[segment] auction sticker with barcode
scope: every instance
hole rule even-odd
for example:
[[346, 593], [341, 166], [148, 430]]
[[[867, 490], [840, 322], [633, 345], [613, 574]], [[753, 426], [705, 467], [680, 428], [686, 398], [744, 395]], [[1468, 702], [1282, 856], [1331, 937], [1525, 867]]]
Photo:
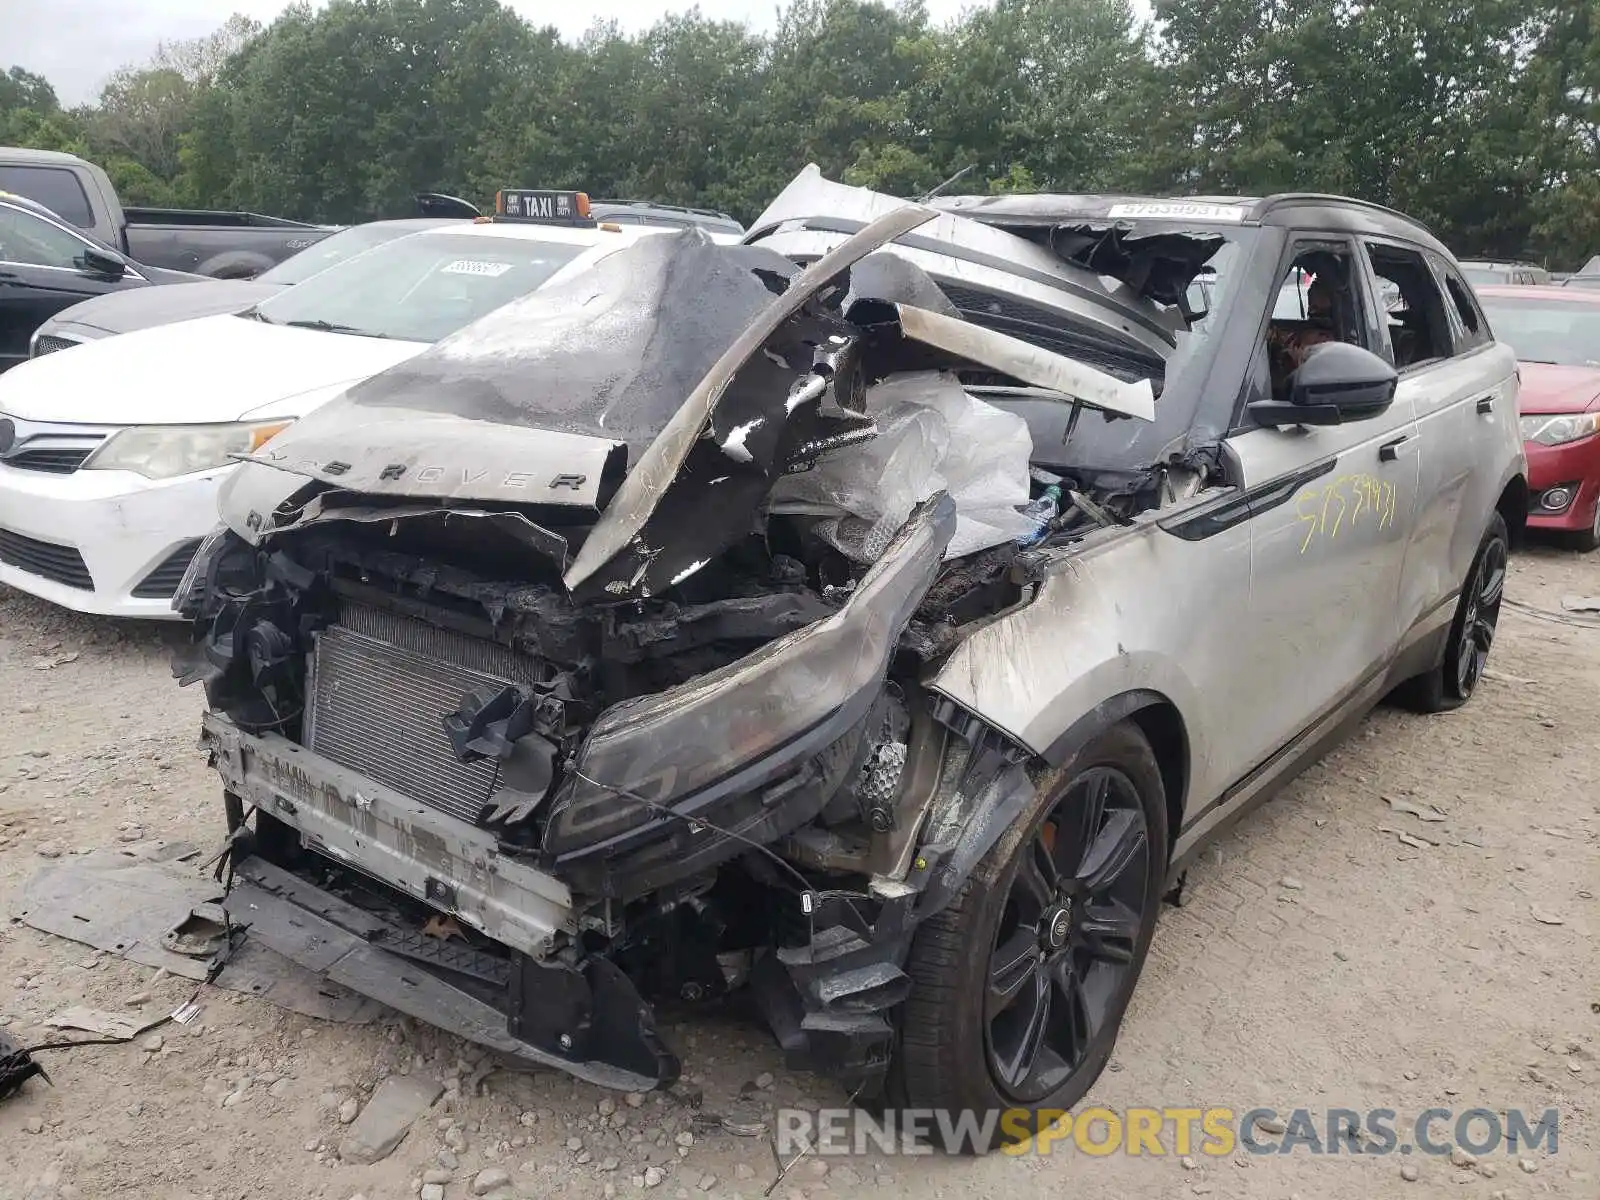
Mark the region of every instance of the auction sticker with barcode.
[[464, 259], [450, 262], [441, 269], [441, 273], [457, 274], [492, 277], [497, 277], [512, 269], [512, 263], [481, 260], [468, 260]]
[[1116, 204], [1110, 207], [1108, 214], [1112, 219], [1129, 218], [1189, 220], [1242, 223], [1245, 217], [1244, 206], [1188, 201], [1148, 201]]

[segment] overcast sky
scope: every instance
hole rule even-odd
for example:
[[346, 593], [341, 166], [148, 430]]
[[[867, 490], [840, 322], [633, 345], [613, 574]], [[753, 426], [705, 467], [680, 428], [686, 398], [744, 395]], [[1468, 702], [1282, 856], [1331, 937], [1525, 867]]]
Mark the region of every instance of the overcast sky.
[[[94, 99], [108, 76], [122, 65], [147, 61], [159, 42], [208, 35], [237, 10], [266, 24], [287, 6], [286, 0], [0, 0], [0, 70], [17, 64], [48, 78], [65, 106]], [[509, 0], [510, 5], [535, 23], [556, 25], [569, 38], [579, 37], [593, 21], [614, 19], [630, 30], [645, 28], [664, 12], [685, 10], [695, 5], [677, 0], [580, 0], [575, 4], [552, 0]], [[772, 27], [776, 5], [773, 0], [699, 0], [698, 8], [709, 18], [743, 20], [764, 29]], [[936, 20], [945, 20], [988, 0], [928, 0], [928, 9]]]

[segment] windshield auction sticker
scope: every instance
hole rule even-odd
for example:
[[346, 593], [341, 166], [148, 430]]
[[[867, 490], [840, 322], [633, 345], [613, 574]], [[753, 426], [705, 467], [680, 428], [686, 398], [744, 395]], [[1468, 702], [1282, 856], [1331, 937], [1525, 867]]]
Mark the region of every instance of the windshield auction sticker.
[[1110, 207], [1108, 214], [1110, 218], [1191, 220], [1236, 223], [1242, 223], [1245, 216], [1244, 206], [1180, 201], [1151, 201], [1144, 202], [1119, 203]]
[[512, 269], [512, 263], [481, 260], [470, 260], [462, 259], [450, 262], [441, 268], [441, 273], [491, 277], [498, 277]]

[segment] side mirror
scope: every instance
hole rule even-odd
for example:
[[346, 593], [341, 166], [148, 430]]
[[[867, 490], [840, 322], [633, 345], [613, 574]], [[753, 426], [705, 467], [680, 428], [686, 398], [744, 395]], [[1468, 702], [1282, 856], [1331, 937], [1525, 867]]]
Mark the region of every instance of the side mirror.
[[1265, 401], [1249, 404], [1248, 411], [1257, 424], [1265, 427], [1335, 425], [1378, 417], [1391, 406], [1399, 382], [1395, 368], [1365, 348], [1332, 341], [1310, 349], [1291, 379], [1288, 402]]
[[81, 267], [86, 273], [117, 279], [126, 275], [129, 265], [128, 260], [118, 252], [106, 248], [96, 247], [86, 247], [78, 259]]

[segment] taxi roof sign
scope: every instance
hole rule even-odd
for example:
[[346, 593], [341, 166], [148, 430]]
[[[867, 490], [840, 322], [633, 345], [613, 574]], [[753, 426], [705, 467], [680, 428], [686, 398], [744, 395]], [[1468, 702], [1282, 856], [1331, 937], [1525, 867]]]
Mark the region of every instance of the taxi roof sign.
[[502, 189], [496, 193], [495, 209], [497, 216], [513, 220], [535, 221], [553, 223], [586, 224], [590, 223], [589, 196], [584, 192], [528, 189]]

